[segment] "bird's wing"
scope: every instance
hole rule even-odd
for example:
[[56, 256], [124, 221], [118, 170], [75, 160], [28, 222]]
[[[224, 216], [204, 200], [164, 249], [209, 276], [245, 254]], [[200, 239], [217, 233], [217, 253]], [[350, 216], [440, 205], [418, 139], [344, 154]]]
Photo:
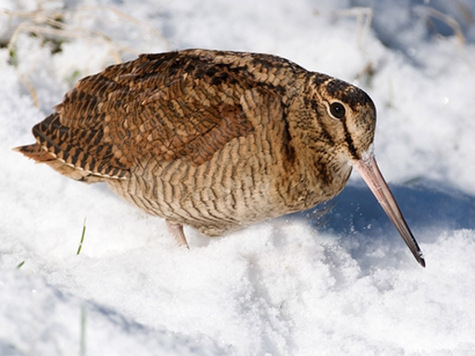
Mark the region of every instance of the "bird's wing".
[[228, 142], [238, 137], [247, 135], [254, 130], [257, 121], [246, 112], [243, 98], [256, 90], [264, 91], [269, 94], [259, 96], [260, 100], [272, 95], [274, 102], [278, 94], [273, 94], [274, 86], [257, 77], [243, 57], [222, 56], [221, 62], [217, 62], [206, 51], [204, 56], [194, 52], [175, 52], [153, 55], [142, 55], [137, 60], [109, 67], [100, 73], [83, 79], [65, 97], [54, 113], [33, 128], [38, 144], [72, 167], [82, 169], [97, 176], [124, 177], [139, 158], [151, 153], [161, 160], [186, 159], [196, 166], [207, 161]]

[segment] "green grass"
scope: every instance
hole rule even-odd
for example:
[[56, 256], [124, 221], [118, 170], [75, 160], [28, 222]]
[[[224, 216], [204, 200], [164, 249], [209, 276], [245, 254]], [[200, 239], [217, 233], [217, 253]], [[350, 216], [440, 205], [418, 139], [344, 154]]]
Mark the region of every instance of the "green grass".
[[17, 53], [15, 49], [10, 49], [9, 52], [9, 60], [10, 64], [14, 66], [14, 67], [18, 67], [18, 58]]
[[77, 69], [73, 71], [71, 75], [65, 78], [66, 81], [70, 87], [73, 87], [78, 80], [81, 76], [81, 72]]
[[81, 251], [84, 240], [85, 235], [86, 231], [86, 219], [85, 217], [83, 224], [82, 232], [79, 246], [76, 254], [79, 255]]
[[86, 322], [87, 318], [86, 309], [84, 305], [81, 306], [80, 319], [81, 326], [80, 329], [80, 346], [79, 355], [81, 356], [85, 356], [86, 354]]
[[[87, 316], [86, 309], [85, 305], [81, 305], [80, 314], [80, 326], [79, 349], [79, 355], [81, 356], [85, 356], [86, 354], [86, 324]], [[81, 236], [80, 243], [77, 250], [76, 255], [79, 255], [81, 251], [84, 241], [84, 239], [86, 231], [86, 218], [84, 218], [83, 226]]]

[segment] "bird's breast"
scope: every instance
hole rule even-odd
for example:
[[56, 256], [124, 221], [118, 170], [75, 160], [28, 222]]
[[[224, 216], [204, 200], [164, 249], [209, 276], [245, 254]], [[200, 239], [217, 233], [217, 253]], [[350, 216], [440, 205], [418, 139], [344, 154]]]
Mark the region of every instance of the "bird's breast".
[[153, 155], [145, 156], [133, 167], [130, 179], [108, 181], [111, 188], [131, 202], [149, 213], [192, 226], [209, 235], [218, 235], [228, 230], [238, 228], [260, 220], [285, 214], [295, 210], [295, 200], [299, 198], [293, 188], [296, 184], [293, 180], [293, 172], [294, 168], [284, 162], [283, 150], [278, 143], [271, 140], [265, 130], [257, 129], [247, 136], [236, 138], [215, 153], [210, 160], [198, 165], [184, 158], [172, 160], [159, 160]]

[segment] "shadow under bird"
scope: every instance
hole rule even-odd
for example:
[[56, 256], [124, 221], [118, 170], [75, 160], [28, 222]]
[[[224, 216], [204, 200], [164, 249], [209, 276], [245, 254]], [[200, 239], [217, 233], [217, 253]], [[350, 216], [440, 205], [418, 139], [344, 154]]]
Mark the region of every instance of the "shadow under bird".
[[418, 262], [425, 267], [423, 255], [375, 161], [372, 149], [376, 119], [375, 107], [369, 96], [357, 87], [324, 74], [308, 71], [285, 59], [272, 55], [195, 49], [157, 54], [145, 54], [133, 61], [111, 66], [99, 73], [80, 80], [46, 119], [32, 128], [36, 143], [15, 149], [38, 162], [46, 163], [59, 172], [71, 178], [89, 183], [104, 181], [115, 192], [148, 213], [165, 218], [170, 232], [182, 244], [187, 244], [183, 230], [184, 223], [209, 236], [218, 236], [258, 221], [308, 209], [337, 195], [345, 186], [353, 167], [358, 170], [397, 229]]

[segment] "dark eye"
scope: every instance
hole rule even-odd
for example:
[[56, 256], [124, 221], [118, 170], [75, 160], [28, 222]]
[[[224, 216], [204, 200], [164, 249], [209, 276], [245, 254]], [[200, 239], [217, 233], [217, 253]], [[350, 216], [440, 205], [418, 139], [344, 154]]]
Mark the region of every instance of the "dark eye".
[[345, 110], [344, 106], [341, 103], [335, 102], [330, 105], [330, 112], [332, 116], [338, 119], [340, 119], [344, 118], [345, 114]]

